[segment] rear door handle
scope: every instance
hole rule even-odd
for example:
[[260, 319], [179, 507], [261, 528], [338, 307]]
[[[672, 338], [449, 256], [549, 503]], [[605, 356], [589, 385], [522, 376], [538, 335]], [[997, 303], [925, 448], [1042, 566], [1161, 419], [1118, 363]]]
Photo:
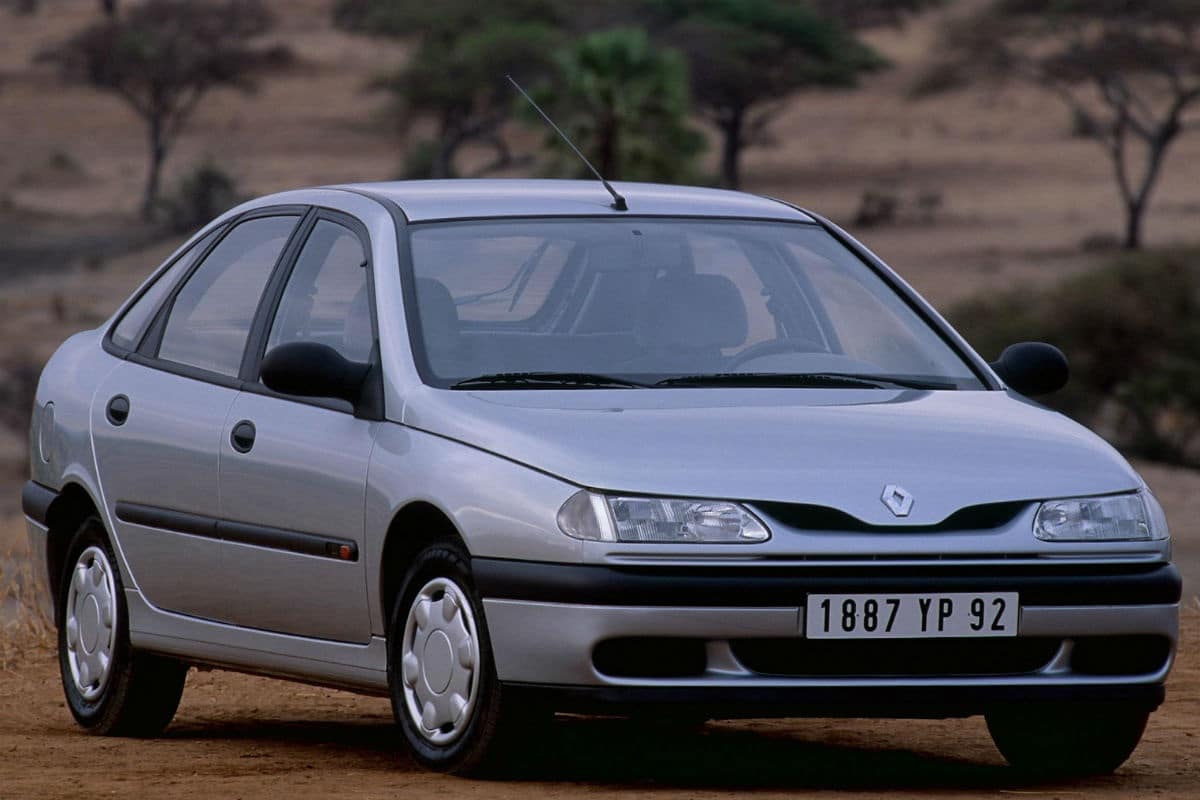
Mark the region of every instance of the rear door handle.
[[256, 429], [253, 423], [248, 420], [242, 420], [233, 426], [230, 437], [230, 441], [233, 448], [240, 453], [248, 453], [252, 448], [254, 444], [256, 435]]
[[106, 418], [113, 426], [121, 426], [127, 421], [130, 411], [130, 403], [128, 397], [122, 394], [118, 394], [110, 399], [106, 407]]

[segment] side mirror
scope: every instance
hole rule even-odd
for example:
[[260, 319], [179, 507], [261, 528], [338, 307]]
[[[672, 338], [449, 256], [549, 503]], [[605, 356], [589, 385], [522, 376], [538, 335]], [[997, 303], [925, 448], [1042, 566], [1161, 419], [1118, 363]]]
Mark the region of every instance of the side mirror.
[[295, 342], [274, 347], [265, 357], [261, 366], [261, 380], [269, 389], [284, 394], [311, 397], [328, 397], [342, 399], [354, 404], [359, 403], [365, 380], [370, 368], [368, 364], [349, 361], [329, 346], [312, 342]]
[[1034, 396], [1049, 394], [1063, 388], [1069, 379], [1069, 368], [1066, 356], [1056, 346], [1039, 342], [1024, 342], [1011, 345], [1002, 352], [999, 359], [991, 364], [994, 371], [1014, 390], [1023, 395]]

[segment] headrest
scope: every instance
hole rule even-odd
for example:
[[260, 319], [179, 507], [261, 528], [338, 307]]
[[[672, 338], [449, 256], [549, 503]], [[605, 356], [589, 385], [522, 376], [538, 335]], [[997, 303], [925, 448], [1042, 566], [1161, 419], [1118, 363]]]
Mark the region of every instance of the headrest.
[[368, 288], [365, 283], [356, 294], [349, 306], [343, 332], [342, 343], [343, 355], [353, 361], [364, 362], [368, 360], [373, 344]]
[[418, 301], [418, 314], [426, 347], [430, 349], [453, 347], [458, 343], [460, 333], [457, 307], [449, 290], [442, 282], [431, 278], [419, 278], [415, 281]]
[[640, 334], [650, 344], [688, 350], [710, 350], [738, 346], [744, 342], [748, 333], [747, 313], [740, 292], [730, 279], [720, 275], [676, 274], [660, 278], [651, 286]]

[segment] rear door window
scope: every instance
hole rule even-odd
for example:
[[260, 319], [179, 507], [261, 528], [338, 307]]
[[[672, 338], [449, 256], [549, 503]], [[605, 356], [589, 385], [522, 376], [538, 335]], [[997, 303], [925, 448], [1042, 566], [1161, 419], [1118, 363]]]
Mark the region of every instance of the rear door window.
[[239, 224], [213, 249], [180, 290], [169, 313], [158, 352], [161, 359], [230, 377], [238, 375], [252, 322], [266, 284], [298, 220], [299, 216], [272, 216], [252, 219]]

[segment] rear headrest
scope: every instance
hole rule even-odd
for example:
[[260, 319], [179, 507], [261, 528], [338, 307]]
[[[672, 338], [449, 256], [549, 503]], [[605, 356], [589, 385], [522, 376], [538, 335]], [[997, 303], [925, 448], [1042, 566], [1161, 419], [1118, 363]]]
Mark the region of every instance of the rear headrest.
[[449, 290], [442, 282], [431, 278], [419, 278], [415, 281], [418, 300], [418, 313], [426, 346], [430, 351], [437, 350], [444, 351], [455, 347], [459, 344], [460, 333], [457, 307]]
[[675, 274], [659, 279], [651, 286], [640, 333], [648, 344], [691, 350], [709, 350], [738, 346], [744, 342], [748, 333], [747, 313], [740, 292], [729, 278], [719, 275]]

